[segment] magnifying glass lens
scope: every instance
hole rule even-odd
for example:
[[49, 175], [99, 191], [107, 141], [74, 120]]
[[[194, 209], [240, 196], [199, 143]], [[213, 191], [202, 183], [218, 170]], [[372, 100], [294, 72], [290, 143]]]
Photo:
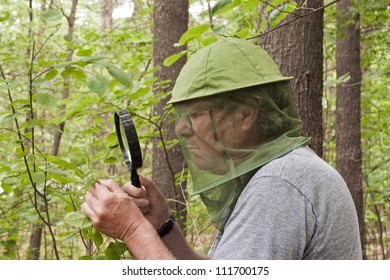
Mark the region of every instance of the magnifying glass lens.
[[121, 110], [123, 111], [116, 112], [114, 116], [115, 118], [115, 124], [116, 132], [123, 157], [127, 166], [131, 172], [131, 180], [133, 185], [137, 187], [141, 187], [141, 186], [137, 172], [137, 168], [142, 167], [142, 155], [140, 146], [137, 134], [134, 123], [131, 118], [130, 113], [126, 110]]
[[126, 154], [124, 154], [126, 162], [130, 170], [132, 167], [132, 160], [130, 148], [129, 143], [128, 143], [126, 134], [125, 129], [123, 125], [123, 123], [121, 123], [120, 126], [120, 133], [124, 151], [122, 151]]

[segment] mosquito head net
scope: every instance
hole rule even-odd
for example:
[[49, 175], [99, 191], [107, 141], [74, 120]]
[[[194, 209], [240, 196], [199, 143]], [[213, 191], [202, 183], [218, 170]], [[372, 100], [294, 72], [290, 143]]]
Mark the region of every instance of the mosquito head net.
[[223, 229], [240, 194], [254, 173], [265, 164], [308, 142], [308, 138], [300, 136], [301, 121], [294, 108], [291, 94], [290, 77], [284, 77], [270, 56], [261, 48], [245, 40], [224, 38], [198, 51], [191, 58], [183, 68], [176, 82], [170, 102], [174, 107], [176, 115], [176, 130], [193, 182], [193, 195], [199, 194], [208, 209], [213, 224], [219, 229]]

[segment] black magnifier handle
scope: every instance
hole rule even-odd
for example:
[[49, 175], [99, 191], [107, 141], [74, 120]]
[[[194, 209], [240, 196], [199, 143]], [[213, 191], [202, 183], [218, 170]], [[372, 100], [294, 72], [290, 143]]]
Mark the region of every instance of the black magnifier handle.
[[131, 181], [134, 186], [138, 188], [141, 188], [141, 185], [138, 174], [136, 169], [135, 169], [131, 171]]

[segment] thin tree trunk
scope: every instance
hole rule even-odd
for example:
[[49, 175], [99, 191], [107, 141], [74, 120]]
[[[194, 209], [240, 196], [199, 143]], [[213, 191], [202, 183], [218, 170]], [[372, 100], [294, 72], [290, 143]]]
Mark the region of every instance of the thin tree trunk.
[[342, 0], [337, 3], [338, 19], [338, 35], [336, 45], [336, 70], [338, 79], [339, 78], [349, 73], [350, 78], [347, 82], [337, 86], [336, 117], [336, 165], [338, 170], [346, 182], [352, 195], [358, 215], [362, 244], [364, 250], [364, 207], [363, 203], [362, 172], [362, 160], [361, 141], [360, 120], [361, 116], [360, 109], [361, 79], [360, 56], [360, 40], [359, 19], [358, 15], [354, 16], [351, 11], [352, 5], [351, 1], [347, 0]]
[[[164, 59], [173, 54], [182, 51], [184, 47], [178, 49], [173, 45], [179, 41], [181, 36], [188, 28], [188, 0], [172, 0], [170, 1], [155, 1], [154, 6], [154, 47], [153, 51], [154, 65], [160, 69], [155, 75], [159, 82], [169, 80], [170, 82], [169, 87], [159, 88], [155, 88], [156, 92], [163, 91], [167, 92], [171, 91], [178, 75], [185, 62], [184, 57], [169, 67], [164, 67], [163, 64]], [[171, 210], [174, 211], [180, 225], [184, 227], [186, 213], [184, 204], [183, 206], [185, 183], [181, 183], [179, 187], [175, 183], [175, 175], [183, 170], [184, 163], [184, 159], [179, 146], [176, 145], [168, 149], [160, 148], [160, 138], [153, 143], [153, 179], [158, 185], [167, 199], [173, 199], [181, 202], [178, 203], [170, 203]], [[165, 116], [161, 121], [161, 128], [163, 131], [163, 137], [165, 142], [175, 138], [174, 123], [167, 123], [173, 116]], [[163, 116], [166, 105], [167, 98], [154, 107], [154, 111], [156, 115]]]
[[[40, 224], [34, 224], [33, 227], [33, 231], [31, 232], [28, 252], [27, 255], [27, 259], [38, 260], [40, 257], [41, 238], [42, 234], [43, 228]], [[29, 17], [30, 25], [28, 31], [28, 36], [31, 41], [32, 41], [32, 33], [33, 11], [32, 0], [29, 0]], [[31, 47], [29, 47], [27, 51], [27, 55], [29, 58], [33, 56]], [[34, 195], [37, 202], [39, 203], [42, 200], [36, 192]], [[44, 211], [44, 206], [42, 205], [38, 206], [37, 204], [37, 206], [40, 210]], [[30, 132], [33, 130], [28, 128], [25, 132]]]
[[[78, 0], [72, 0], [72, 6], [70, 14], [67, 18], [68, 24], [68, 32], [67, 37], [70, 42], [73, 40], [74, 32], [74, 27], [76, 15]], [[54, 141], [52, 151], [52, 155], [59, 155], [59, 149], [61, 140], [65, 127], [65, 120], [59, 124], [59, 125], [57, 130], [54, 135]], [[68, 76], [64, 79], [64, 83], [62, 95], [62, 100], [69, 98], [70, 86], [70, 76]], [[67, 48], [68, 53], [66, 61], [71, 61], [73, 56], [73, 49], [70, 47]], [[62, 111], [62, 114], [65, 114], [66, 106], [62, 105], [59, 110]]]
[[[33, 230], [31, 234], [30, 239], [28, 259], [38, 260], [40, 256], [40, 251], [41, 243], [43, 228], [41, 225], [34, 225]], [[72, 0], [72, 6], [70, 16], [66, 19], [68, 19], [68, 36], [69, 40], [72, 40], [74, 32], [74, 25], [77, 6], [79, 0]], [[60, 143], [63, 132], [65, 125], [65, 121], [59, 124], [57, 132], [55, 132], [54, 137], [54, 143], [52, 149], [52, 154], [57, 156], [59, 152]], [[64, 87], [62, 95], [62, 99], [65, 99], [69, 97], [69, 77], [66, 77], [64, 83]], [[71, 61], [73, 53], [72, 49], [68, 49], [69, 53], [67, 57], [67, 61]], [[32, 0], [30, 0], [30, 18], [32, 21]], [[40, 198], [36, 193], [37, 199], [36, 199], [39, 203]], [[62, 106], [61, 110], [66, 110], [65, 106]], [[40, 209], [44, 210], [43, 205]]]
[[[323, 9], [309, 16], [304, 17], [276, 30], [266, 34], [260, 37], [260, 44], [269, 52], [281, 69], [282, 74], [295, 77], [292, 81], [293, 93], [295, 104], [303, 122], [301, 133], [312, 138], [310, 144], [311, 148], [322, 158], [323, 129], [322, 118], [323, 67]], [[323, 6], [323, 0], [298, 0], [297, 3], [300, 6], [305, 3], [305, 9], [294, 11], [294, 15], [288, 15], [282, 23], [292, 20], [298, 15], [303, 16], [310, 11], [317, 9]]]
[[112, 14], [113, 14], [114, 6], [114, 1], [112, 0], [99, 0], [99, 3], [101, 7], [100, 10], [100, 21], [101, 29], [105, 30], [106, 29], [111, 29], [113, 21]]
[[39, 225], [34, 225], [33, 227], [33, 231], [30, 237], [30, 243], [29, 248], [28, 255], [27, 259], [38, 260], [40, 257], [41, 237], [42, 238], [43, 227]]

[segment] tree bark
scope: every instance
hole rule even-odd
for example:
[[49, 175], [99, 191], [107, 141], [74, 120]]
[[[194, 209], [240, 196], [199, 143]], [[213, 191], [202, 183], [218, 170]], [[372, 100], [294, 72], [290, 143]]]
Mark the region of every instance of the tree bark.
[[336, 67], [337, 77], [339, 78], [348, 73], [351, 78], [347, 82], [337, 85], [336, 116], [336, 167], [346, 182], [352, 195], [358, 215], [361, 239], [364, 249], [364, 215], [363, 194], [362, 181], [363, 177], [362, 172], [362, 159], [361, 140], [360, 121], [361, 115], [360, 111], [361, 79], [360, 54], [360, 44], [359, 15], [353, 15], [351, 9], [353, 4], [348, 0], [342, 0], [337, 3], [338, 27], [338, 35], [336, 43]]
[[[285, 26], [275, 30], [260, 37], [260, 43], [269, 53], [280, 67], [283, 75], [288, 76], [293, 76], [292, 84], [294, 101], [303, 122], [301, 131], [302, 135], [311, 136], [310, 147], [322, 158], [323, 129], [322, 118], [323, 67], [323, 10], [320, 10], [309, 16], [303, 17]], [[294, 14], [288, 15], [280, 24], [291, 20], [298, 16], [303, 16], [310, 11], [317, 9], [323, 6], [323, 0], [297, 0], [298, 7], [302, 5], [306, 2], [305, 9], [294, 10]]]
[[[188, 27], [188, 0], [172, 0], [170, 1], [154, 1], [154, 27], [153, 31], [154, 35], [154, 45], [153, 52], [154, 66], [159, 68], [155, 75], [159, 82], [170, 80], [169, 86], [155, 88], [155, 93], [163, 91], [167, 92], [171, 91], [178, 75], [182, 67], [186, 61], [184, 57], [171, 66], [167, 67], [163, 66], [164, 59], [171, 55], [182, 51], [186, 47], [177, 48], [174, 46]], [[178, 187], [175, 183], [175, 175], [182, 171], [184, 166], [184, 159], [181, 151], [178, 145], [166, 149], [159, 147], [162, 140], [158, 139], [153, 142], [153, 179], [158, 185], [167, 199], [179, 201], [175, 203], [170, 202], [170, 208], [174, 212], [179, 224], [183, 227], [185, 223], [186, 212], [184, 203], [185, 199], [185, 182], [181, 182]], [[174, 117], [170, 115], [161, 118], [161, 128], [163, 131], [163, 141], [167, 142], [175, 138], [174, 126], [174, 122], [168, 122]], [[154, 111], [155, 115], [164, 116], [165, 109], [168, 97], [154, 107]]]
[[100, 7], [100, 21], [101, 29], [104, 30], [111, 29], [113, 21], [112, 14], [113, 14], [114, 6], [114, 1], [112, 0], [99, 0]]

